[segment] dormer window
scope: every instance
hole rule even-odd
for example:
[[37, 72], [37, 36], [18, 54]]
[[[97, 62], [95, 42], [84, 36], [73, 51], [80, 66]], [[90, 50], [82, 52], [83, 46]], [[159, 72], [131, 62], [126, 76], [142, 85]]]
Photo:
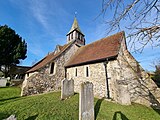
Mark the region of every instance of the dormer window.
[[56, 54], [60, 52], [60, 45], [57, 45], [55, 50], [54, 54]]

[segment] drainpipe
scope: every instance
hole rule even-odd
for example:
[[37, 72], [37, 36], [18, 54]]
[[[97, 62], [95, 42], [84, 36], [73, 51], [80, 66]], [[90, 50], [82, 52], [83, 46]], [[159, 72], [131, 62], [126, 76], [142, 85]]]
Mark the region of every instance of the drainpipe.
[[108, 59], [107, 57], [106, 61], [103, 62], [105, 69], [106, 81], [106, 91], [107, 89], [106, 95], [109, 100], [110, 98], [110, 94], [109, 91], [110, 93], [109, 89], [109, 85], [108, 80], [109, 80], [107, 72], [107, 69]]

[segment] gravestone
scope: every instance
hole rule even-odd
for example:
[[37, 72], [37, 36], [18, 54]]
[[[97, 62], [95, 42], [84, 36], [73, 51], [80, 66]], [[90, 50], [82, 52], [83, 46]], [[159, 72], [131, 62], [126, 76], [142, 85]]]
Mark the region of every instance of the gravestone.
[[7, 83], [7, 78], [0, 78], [0, 87], [5, 87]]
[[128, 86], [126, 85], [118, 85], [119, 87], [119, 103], [123, 105], [131, 105], [130, 94], [128, 88]]
[[73, 95], [74, 95], [74, 80], [73, 79], [69, 80], [65, 78], [66, 79], [62, 80], [61, 85], [61, 99], [63, 100], [68, 98]]
[[90, 82], [85, 82], [81, 84], [81, 87], [79, 101], [79, 120], [94, 120], [94, 99], [93, 88], [93, 84]]

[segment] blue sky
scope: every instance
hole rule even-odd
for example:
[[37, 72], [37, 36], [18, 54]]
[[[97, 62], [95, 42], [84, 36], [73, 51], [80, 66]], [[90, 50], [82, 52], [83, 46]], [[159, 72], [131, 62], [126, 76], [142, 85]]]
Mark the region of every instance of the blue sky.
[[[57, 44], [62, 45], [66, 43], [66, 33], [70, 30], [74, 17], [74, 13], [77, 12], [77, 17], [81, 31], [85, 34], [86, 42], [87, 44], [93, 42], [106, 36], [106, 26], [104, 20], [102, 16], [98, 17], [95, 21], [95, 18], [101, 13], [102, 0], [0, 0], [0, 25], [6, 24], [17, 32], [22, 38], [26, 40], [28, 48], [27, 53], [27, 58], [20, 64], [26, 66], [31, 66], [33, 63], [38, 61], [48, 54], [48, 52], [52, 52]], [[149, 47], [151, 46], [147, 46], [141, 54], [137, 53], [138, 54], [133, 54], [135, 58], [139, 61], [143, 68], [149, 70], [154, 70], [152, 62], [159, 58], [160, 52], [160, 47], [154, 48]], [[107, 11], [107, 16], [110, 16], [111, 11]]]

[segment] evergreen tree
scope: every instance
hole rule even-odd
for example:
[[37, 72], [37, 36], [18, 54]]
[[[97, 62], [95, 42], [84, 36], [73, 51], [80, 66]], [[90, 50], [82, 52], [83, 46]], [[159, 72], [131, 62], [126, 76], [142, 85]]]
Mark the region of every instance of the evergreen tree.
[[27, 49], [27, 45], [24, 39], [17, 34], [16, 33], [15, 31], [6, 25], [2, 26], [0, 26], [0, 69], [5, 75], [6, 78], [8, 75], [9, 70], [12, 64], [13, 65], [19, 64], [21, 59], [24, 60], [27, 56], [26, 57]]

